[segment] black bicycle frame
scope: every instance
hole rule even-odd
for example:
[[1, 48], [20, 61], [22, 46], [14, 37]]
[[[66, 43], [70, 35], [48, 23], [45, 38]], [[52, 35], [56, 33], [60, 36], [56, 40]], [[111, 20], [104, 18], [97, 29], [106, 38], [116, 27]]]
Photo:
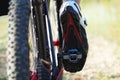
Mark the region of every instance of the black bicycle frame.
[[[53, 43], [53, 39], [52, 35], [53, 37], [52, 33], [50, 20], [49, 15], [49, 14], [48, 10], [49, 12], [47, 2], [48, 1], [44, 0], [43, 3], [45, 14], [44, 18], [45, 16], [46, 30], [46, 34], [47, 32], [46, 36], [47, 40], [47, 45], [49, 48], [49, 52], [52, 57], [51, 56], [52, 68], [52, 78], [54, 77], [55, 78], [57, 77], [59, 70], [58, 69], [59, 63], [57, 67], [56, 62], [56, 60], [54, 47]], [[60, 4], [59, 6], [60, 2], [57, 2], [60, 0], [56, 0], [56, 4], [57, 8], [56, 7], [57, 11], [56, 9], [57, 13], [57, 16], [56, 16], [59, 21], [59, 12]], [[58, 20], [58, 24], [59, 28], [58, 29], [60, 28], [60, 24]], [[58, 3], [59, 3], [59, 4], [58, 5]], [[60, 66], [61, 66], [61, 65], [60, 64]], [[52, 79], [52, 80], [53, 80], [54, 79]]]
[[[36, 37], [38, 38], [37, 41], [38, 45], [37, 43], [38, 49], [38, 60], [41, 59], [47, 60], [46, 59], [48, 54], [52, 55], [51, 56], [50, 59], [51, 57], [52, 68], [52, 72], [51, 77], [52, 75], [52, 80], [53, 80], [58, 77], [56, 76], [58, 75], [60, 70], [58, 70], [62, 68], [61, 65], [61, 63], [60, 65], [58, 60], [58, 67], [56, 64], [56, 59], [54, 49], [53, 40], [51, 26], [49, 16], [48, 4], [46, 0], [38, 0], [40, 1], [36, 0], [32, 0], [33, 2], [32, 1], [34, 9], [32, 10], [36, 13], [33, 13], [37, 16], [35, 17], [34, 18], [34, 19], [36, 23], [35, 23], [37, 27], [36, 27], [35, 31], [36, 29]], [[62, 34], [61, 35], [61, 31], [59, 19], [59, 13], [60, 5], [62, 4], [62, 0], [55, 0], [56, 2], [56, 10], [58, 22], [58, 26], [59, 36], [60, 38]], [[38, 42], [41, 40], [45, 42], [42, 43]], [[48, 47], [48, 53], [46, 50]], [[42, 1], [42, 5], [41, 3]], [[60, 41], [61, 43], [61, 40]]]
[[52, 68], [53, 75], [56, 70], [54, 69], [57, 69], [56, 63], [55, 52], [54, 53], [55, 50], [54, 49], [53, 40], [51, 26], [48, 12], [48, 6], [46, 0], [44, 0], [43, 5], [44, 3], [45, 13], [45, 19], [47, 20], [45, 20], [47, 24], [46, 23], [46, 28], [47, 32], [46, 30], [47, 34], [46, 37], [48, 38], [47, 42], [48, 40], [48, 45], [50, 53], [52, 57], [51, 59], [52, 63], [52, 66], [53, 70]]

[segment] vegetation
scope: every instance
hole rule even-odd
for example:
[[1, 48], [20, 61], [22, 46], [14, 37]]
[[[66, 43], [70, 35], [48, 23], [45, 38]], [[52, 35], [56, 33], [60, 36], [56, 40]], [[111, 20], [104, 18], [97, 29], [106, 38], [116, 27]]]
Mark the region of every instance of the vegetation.
[[6, 45], [7, 39], [7, 29], [8, 23], [7, 25], [8, 21], [7, 19], [9, 18], [7, 16], [3, 16], [1, 17], [0, 18], [0, 53], [4, 53], [6, 49], [6, 47], [7, 43]]
[[[89, 43], [89, 56], [88, 56], [86, 64], [84, 68], [81, 72], [74, 74], [65, 73], [65, 80], [119, 80], [120, 78], [120, 73], [118, 70], [120, 69], [119, 65], [120, 66], [119, 62], [120, 60], [120, 54], [119, 56], [120, 50], [119, 51], [120, 47], [120, 27], [119, 20], [120, 22], [120, 17], [119, 12], [120, 14], [120, 8], [119, 6], [120, 0], [81, 0], [81, 7], [82, 11], [88, 22], [87, 31]], [[71, 79], [74, 78], [76, 79]]]
[[[85, 16], [88, 22], [87, 31], [88, 36], [89, 40], [90, 47], [89, 54], [90, 59], [92, 58], [93, 63], [95, 63], [96, 64], [91, 65], [88, 58], [88, 62], [83, 72], [78, 73], [74, 74], [70, 74], [65, 72], [64, 80], [72, 80], [70, 79], [71, 77], [69, 76], [82, 77], [75, 80], [120, 80], [120, 73], [118, 69], [119, 69], [120, 69], [120, 62], [119, 64], [120, 58], [120, 54], [119, 56], [120, 50], [120, 23], [119, 25], [120, 17], [120, 5], [119, 7], [120, 0], [81, 0], [81, 7], [83, 15]], [[4, 77], [6, 76], [5, 65], [5, 55], [7, 43], [7, 34], [8, 20], [8, 16], [4, 16], [0, 17], [0, 80], [6, 80]], [[103, 60], [104, 58], [104, 62], [99, 63], [97, 60]], [[94, 57], [97, 57], [95, 59], [94, 61]], [[100, 58], [98, 58], [98, 55], [99, 55]], [[94, 55], [97, 54], [97, 56]], [[65, 77], [68, 76], [67, 78]], [[105, 55], [105, 59], [104, 57]], [[94, 65], [94, 67], [92, 66]], [[117, 71], [118, 70], [118, 73]]]
[[116, 41], [119, 45], [120, 43], [120, 29], [119, 25], [120, 27], [119, 20], [120, 22], [120, 17], [119, 12], [120, 14], [120, 8], [119, 6], [120, 0], [89, 0], [91, 3], [89, 3], [84, 1], [89, 1], [87, 0], [83, 1], [85, 0], [83, 0], [81, 4], [82, 4], [82, 9], [88, 21], [88, 29], [87, 27], [88, 33], [91, 33], [95, 35], [100, 35], [104, 36], [104, 37], [109, 39], [113, 41]]
[[7, 16], [4, 16], [0, 17], [0, 80], [6, 80], [6, 63], [5, 65], [6, 61], [6, 57], [5, 59], [6, 55], [6, 49], [7, 43], [6, 45], [7, 41], [7, 33], [8, 29], [7, 31], [8, 21], [8, 17]]

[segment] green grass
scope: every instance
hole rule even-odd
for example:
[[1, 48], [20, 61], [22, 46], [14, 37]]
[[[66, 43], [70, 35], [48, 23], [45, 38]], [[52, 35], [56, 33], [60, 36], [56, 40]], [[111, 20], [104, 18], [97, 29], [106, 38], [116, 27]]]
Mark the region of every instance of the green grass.
[[87, 30], [88, 34], [93, 34], [97, 36], [100, 35], [104, 36], [104, 37], [116, 42], [119, 44], [120, 44], [120, 27], [119, 20], [120, 22], [120, 17], [119, 12], [120, 14], [120, 9], [119, 5], [120, 1], [118, 0], [113, 1], [109, 2], [109, 0], [105, 0], [104, 2], [101, 0], [100, 1], [99, 3], [93, 2], [95, 3], [88, 4], [83, 1], [82, 4], [83, 2], [82, 6], [82, 10], [87, 19], [88, 23], [88, 25]]
[[2, 61], [0, 61], [0, 66], [1, 64], [0, 69], [0, 80], [7, 80], [6, 77], [5, 73], [6, 74], [5, 70], [6, 68], [5, 69], [6, 65], [5, 67], [6, 63], [5, 65], [6, 61], [6, 59], [7, 58], [1, 57], [6, 55], [6, 51], [7, 39], [8, 27], [7, 29], [8, 25], [8, 16], [4, 16], [0, 17], [0, 60], [4, 60]]
[[8, 80], [5, 78], [0, 78], [0, 80]]
[[7, 30], [8, 22], [8, 17], [7, 16], [4, 16], [0, 17], [0, 40], [3, 39], [5, 39], [7, 35], [7, 32], [8, 28]]
[[[119, 12], [120, 14], [120, 8], [119, 6], [120, 0], [116, 0], [112, 1], [113, 0], [109, 1], [111, 0], [99, 0], [101, 2], [97, 3], [97, 1], [97, 0], [95, 1], [96, 0], [92, 0], [88, 1], [92, 3], [88, 3], [87, 1], [89, 0], [85, 0], [81, 2], [82, 6], [82, 11], [86, 17], [88, 22], [87, 31], [88, 34], [92, 34], [96, 36], [100, 35], [104, 36], [104, 37], [116, 42], [119, 44], [120, 44], [120, 27], [119, 20], [120, 22], [120, 17]], [[8, 22], [8, 16], [4, 16], [0, 17], [0, 45], [3, 45], [1, 46], [0, 47], [0, 49], [6, 46], [5, 44], [7, 40], [7, 32], [8, 28], [7, 30]]]
[[8, 16], [3, 16], [1, 17], [0, 18], [0, 53], [5, 53], [6, 47], [7, 43], [6, 45], [7, 41], [7, 37], [8, 27], [7, 29], [8, 25]]
[[[120, 19], [120, 8], [119, 6], [120, 0], [111, 0], [111, 2], [107, 2], [110, 0], [100, 0], [100, 3], [97, 3], [97, 0], [91, 0], [89, 1], [94, 1], [96, 2], [87, 3], [89, 2], [87, 1], [89, 0], [82, 0], [82, 1], [81, 5], [82, 4], [81, 8], [82, 6], [82, 11], [84, 15], [87, 19], [88, 22], [87, 31], [88, 34], [91, 34], [95, 36], [99, 36], [99, 35], [104, 37], [108, 39], [118, 43], [119, 45], [120, 43], [120, 23], [119, 25]], [[8, 16], [3, 16], [1, 17], [0, 18], [0, 54], [5, 52], [6, 48], [8, 28], [7, 29], [8, 25]], [[95, 74], [98, 75], [98, 79], [96, 80], [113, 80], [114, 77], [116, 77], [116, 75], [111, 76], [107, 76], [107, 77], [103, 74], [105, 73], [100, 72], [100, 73]], [[0, 78], [0, 80], [7, 80], [4, 78]], [[70, 76], [72, 76], [71, 74]], [[119, 75], [118, 76], [119, 78]]]

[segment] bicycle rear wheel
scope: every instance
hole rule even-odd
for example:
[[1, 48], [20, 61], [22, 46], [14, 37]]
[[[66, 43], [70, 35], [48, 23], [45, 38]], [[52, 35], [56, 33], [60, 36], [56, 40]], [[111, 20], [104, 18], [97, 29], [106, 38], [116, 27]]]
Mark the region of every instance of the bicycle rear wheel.
[[7, 59], [8, 61], [7, 68], [8, 80], [29, 80], [29, 52], [28, 35], [28, 29], [29, 19], [30, 9], [29, 0], [11, 0], [9, 4], [10, 4], [9, 9], [9, 19], [8, 36], [8, 42], [7, 57], [8, 55]]
[[31, 18], [32, 22], [33, 22], [31, 27], [33, 28], [31, 29], [35, 31], [31, 33], [33, 34], [31, 35], [36, 36], [34, 37], [36, 38], [32, 37], [33, 41], [33, 45], [37, 46], [34, 48], [36, 49], [32, 49], [34, 50], [37, 49], [35, 50], [37, 51], [32, 54], [37, 54], [36, 61], [35, 59], [36, 63], [34, 64], [37, 64], [36, 68], [35, 68], [37, 72], [36, 74], [38, 78], [38, 80], [50, 80], [50, 71], [49, 67], [50, 65], [49, 61], [50, 63], [50, 58], [49, 54], [47, 50], [46, 43], [46, 38], [45, 40], [46, 36], [45, 29], [45, 24], [43, 16], [43, 10], [44, 12], [43, 8], [43, 4], [41, 3], [40, 5], [39, 2], [37, 0], [33, 0], [31, 3], [32, 8], [31, 11]]

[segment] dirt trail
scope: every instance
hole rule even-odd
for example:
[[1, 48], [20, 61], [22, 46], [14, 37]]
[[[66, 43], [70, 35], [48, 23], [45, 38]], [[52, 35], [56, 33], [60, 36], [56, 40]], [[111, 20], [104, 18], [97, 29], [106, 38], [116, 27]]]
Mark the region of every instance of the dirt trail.
[[89, 51], [87, 60], [84, 68], [81, 72], [73, 74], [70, 74], [66, 72], [65, 73], [66, 76], [65, 77], [66, 79], [64, 80], [120, 80], [120, 53], [119, 55], [120, 49], [119, 51], [120, 47], [120, 46], [119, 46], [115, 43], [109, 41], [100, 36], [95, 37], [90, 35], [89, 34], [88, 40], [89, 38]]
[[[120, 45], [119, 47], [116, 43], [112, 42], [109, 41], [100, 36], [95, 37], [97, 36], [88, 35], [89, 43], [89, 51], [88, 56], [84, 69], [80, 72], [73, 74], [69, 74], [71, 73], [64, 72], [65, 76], [64, 74], [64, 79], [62, 80], [120, 80], [120, 53], [119, 55], [120, 49]], [[0, 56], [0, 78], [6, 76], [5, 74], [6, 74], [5, 68], [6, 62], [5, 56], [1, 55]]]
[[0, 80], [3, 80], [1, 78], [5, 78], [6, 76], [6, 64], [7, 60], [6, 62], [6, 56], [1, 53], [0, 52]]

